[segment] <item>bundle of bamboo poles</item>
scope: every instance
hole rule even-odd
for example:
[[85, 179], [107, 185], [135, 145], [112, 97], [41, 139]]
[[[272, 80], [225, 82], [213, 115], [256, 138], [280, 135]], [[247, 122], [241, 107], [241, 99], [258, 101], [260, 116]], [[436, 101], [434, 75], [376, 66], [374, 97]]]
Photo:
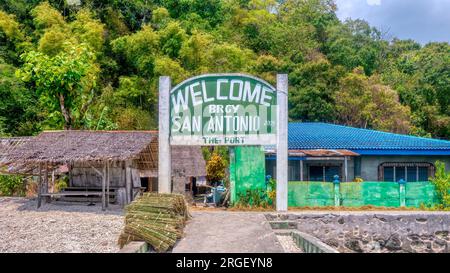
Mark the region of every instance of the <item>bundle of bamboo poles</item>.
[[119, 244], [121, 248], [126, 244], [131, 241], [139, 240], [144, 241], [151, 245], [157, 252], [162, 252], [166, 251], [174, 245], [177, 239], [181, 237], [185, 223], [190, 217], [185, 200], [183, 195], [179, 194], [145, 193], [126, 207], [125, 224], [125, 228], [119, 238]]

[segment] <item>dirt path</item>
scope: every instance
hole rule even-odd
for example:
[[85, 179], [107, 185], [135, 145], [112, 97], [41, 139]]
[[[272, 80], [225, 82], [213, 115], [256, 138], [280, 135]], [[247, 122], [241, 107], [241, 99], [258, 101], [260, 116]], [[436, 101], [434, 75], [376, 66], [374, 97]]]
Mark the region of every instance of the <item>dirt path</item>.
[[180, 240], [173, 250], [173, 252], [203, 252], [226, 253], [262, 253], [283, 252], [283, 249], [276, 236], [270, 227], [265, 218], [263, 213], [255, 212], [240, 212], [218, 211], [192, 211], [192, 219], [188, 223], [185, 229], [184, 238]]
[[16, 198], [0, 197], [0, 252], [117, 252], [119, 248], [116, 242], [123, 227], [124, 219], [121, 208], [113, 207], [102, 213], [100, 205], [90, 206], [83, 204], [46, 204], [37, 210], [35, 201], [22, 198]]

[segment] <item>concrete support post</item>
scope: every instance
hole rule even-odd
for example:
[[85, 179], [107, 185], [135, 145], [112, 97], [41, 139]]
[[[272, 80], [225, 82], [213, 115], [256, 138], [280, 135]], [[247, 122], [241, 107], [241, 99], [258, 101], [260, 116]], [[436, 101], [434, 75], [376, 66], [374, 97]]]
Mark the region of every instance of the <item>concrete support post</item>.
[[346, 155], [344, 158], [344, 182], [348, 182], [348, 159]]
[[278, 106], [277, 119], [277, 125], [276, 166], [276, 211], [287, 211], [288, 205], [288, 131], [288, 74], [277, 74], [277, 102]]
[[406, 181], [402, 180], [400, 180], [399, 183], [399, 199], [400, 207], [405, 207], [406, 205], [406, 192], [405, 185]]
[[163, 76], [159, 78], [159, 133], [158, 172], [158, 191], [161, 193], [171, 193], [171, 152], [169, 139], [170, 135], [170, 92], [171, 86], [170, 77]]
[[333, 180], [334, 188], [334, 203], [335, 207], [339, 207], [340, 205], [340, 181], [338, 180], [334, 181]]
[[303, 171], [304, 173], [303, 164], [303, 160], [298, 161], [300, 162], [300, 181], [304, 181], [304, 175]]

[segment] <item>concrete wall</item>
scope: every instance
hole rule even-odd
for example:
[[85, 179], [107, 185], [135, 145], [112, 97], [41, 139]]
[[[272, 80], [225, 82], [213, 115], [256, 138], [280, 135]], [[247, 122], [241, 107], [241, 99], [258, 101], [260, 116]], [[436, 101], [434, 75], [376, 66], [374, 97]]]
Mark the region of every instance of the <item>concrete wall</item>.
[[399, 207], [403, 204], [407, 207], [414, 207], [418, 208], [423, 205], [428, 206], [432, 206], [438, 203], [438, 201], [434, 186], [431, 182], [420, 182], [406, 183], [403, 194], [401, 188], [403, 186], [396, 182], [345, 182], [335, 185], [329, 182], [300, 182], [290, 181], [288, 189], [288, 205], [291, 207], [306, 207], [329, 206], [360, 207], [369, 205], [383, 207]]
[[265, 190], [266, 187], [265, 182], [265, 160], [264, 151], [261, 146], [241, 146], [235, 147], [230, 151], [230, 174], [231, 202], [233, 203], [238, 201], [240, 195], [245, 195], [247, 190]]
[[378, 181], [378, 167], [381, 163], [388, 162], [424, 162], [433, 164], [438, 160], [445, 162], [447, 171], [450, 171], [450, 156], [361, 156], [361, 177], [366, 181]]
[[323, 242], [335, 248], [341, 252], [407, 252], [446, 253], [450, 252], [450, 213], [443, 212], [429, 213], [396, 213], [392, 212], [380, 213], [366, 213], [340, 214], [336, 213], [332, 214], [325, 213], [307, 214], [296, 213], [282, 214], [269, 214], [265, 217], [270, 221], [288, 221], [292, 224], [296, 224], [298, 230], [309, 234], [319, 239]]

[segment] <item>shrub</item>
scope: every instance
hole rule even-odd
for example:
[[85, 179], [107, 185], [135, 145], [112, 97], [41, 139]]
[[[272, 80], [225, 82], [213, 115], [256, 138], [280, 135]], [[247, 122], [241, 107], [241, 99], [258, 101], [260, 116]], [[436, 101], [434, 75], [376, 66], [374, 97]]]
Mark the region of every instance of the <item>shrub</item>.
[[439, 202], [439, 207], [442, 209], [449, 209], [450, 207], [450, 173], [445, 171], [445, 165], [443, 162], [437, 161], [435, 164], [436, 168], [435, 177], [429, 179], [434, 184]]
[[267, 179], [267, 196], [269, 200], [269, 204], [274, 205], [275, 205], [276, 199], [276, 180], [271, 177]]
[[262, 189], [249, 189], [247, 190], [246, 190], [245, 194], [240, 193], [238, 196], [238, 200], [235, 205], [235, 207], [242, 208], [266, 208], [270, 207], [268, 195], [267, 197], [267, 191]]

